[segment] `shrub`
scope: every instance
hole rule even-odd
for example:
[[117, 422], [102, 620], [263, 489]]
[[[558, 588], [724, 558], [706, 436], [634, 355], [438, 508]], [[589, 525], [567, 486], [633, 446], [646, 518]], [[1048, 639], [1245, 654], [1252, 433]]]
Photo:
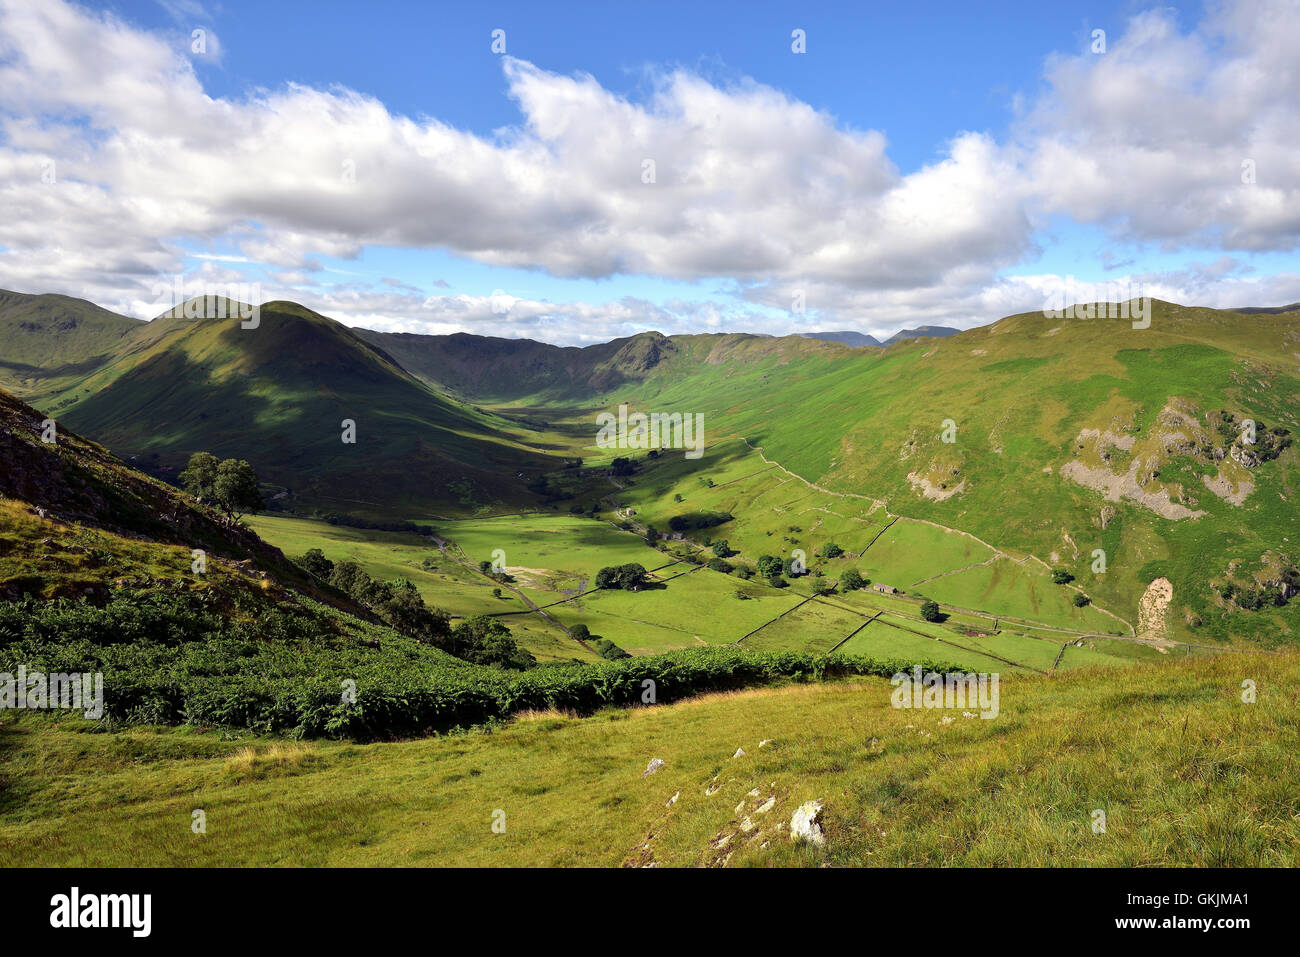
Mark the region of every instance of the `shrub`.
[[608, 660], [616, 660], [626, 658], [631, 658], [630, 654], [610, 640], [603, 638], [599, 638], [595, 643], [595, 649], [602, 657]]
[[325, 556], [320, 548], [312, 548], [293, 561], [310, 574], [321, 581], [328, 582], [335, 564]]
[[1076, 593], [1072, 600], [1075, 607], [1084, 607], [1090, 604], [1091, 602], [1090, 598], [1086, 595], [1082, 593]]

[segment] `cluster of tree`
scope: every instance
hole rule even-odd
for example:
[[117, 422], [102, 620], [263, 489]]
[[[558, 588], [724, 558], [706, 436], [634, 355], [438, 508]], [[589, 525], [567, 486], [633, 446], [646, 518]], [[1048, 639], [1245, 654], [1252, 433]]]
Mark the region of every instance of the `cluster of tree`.
[[1224, 599], [1235, 602], [1238, 607], [1244, 610], [1257, 611], [1267, 606], [1281, 607], [1287, 605], [1290, 598], [1300, 592], [1300, 572], [1293, 566], [1287, 566], [1281, 571], [1278, 583], [1269, 583], [1259, 587], [1242, 587], [1228, 581], [1218, 589]]
[[595, 577], [595, 588], [600, 589], [620, 589], [632, 591], [638, 591], [648, 583], [647, 573], [644, 567], [636, 562], [617, 566], [607, 566], [600, 569]]
[[193, 453], [179, 477], [182, 487], [199, 501], [213, 506], [220, 511], [230, 524], [236, 524], [245, 514], [254, 514], [266, 508], [260, 493], [258, 477], [248, 461], [232, 459], [219, 460], [209, 452]]
[[757, 561], [757, 571], [760, 576], [767, 580], [768, 584], [774, 587], [787, 587], [788, 585], [783, 576], [800, 577], [807, 574], [806, 569], [797, 569], [792, 559], [784, 559], [778, 556], [768, 555], [761, 555]]
[[601, 636], [592, 634], [587, 625], [577, 624], [570, 629], [571, 634], [575, 637], [592, 645], [596, 652], [608, 660], [615, 660], [632, 657], [629, 653], [608, 639]]
[[536, 658], [528, 651], [519, 647], [508, 628], [498, 619], [486, 616], [476, 616], [457, 623], [451, 628], [449, 644], [444, 649], [454, 656], [476, 664], [512, 670], [524, 670], [536, 667]]
[[369, 609], [393, 629], [472, 663], [512, 669], [531, 668], [537, 663], [528, 651], [519, 648], [507, 628], [497, 620], [481, 616], [451, 625], [448, 615], [439, 609], [429, 607], [412, 583], [404, 578], [391, 583], [374, 579], [355, 561], [332, 562], [319, 548], [313, 548], [294, 561], [318, 579], [335, 587]]
[[503, 571], [499, 571], [495, 570], [492, 562], [485, 560], [479, 562], [479, 568], [480, 572], [497, 581], [504, 583], [511, 583], [515, 581], [514, 577]]
[[702, 512], [674, 516], [669, 519], [669, 528], [675, 532], [685, 532], [690, 530], [711, 528], [732, 521], [733, 517], [730, 513], [722, 512]]
[[547, 476], [543, 474], [530, 479], [526, 484], [527, 490], [544, 499], [544, 504], [551, 504], [556, 502], [574, 499], [574, 494], [564, 489], [551, 486]]
[[610, 471], [613, 476], [620, 477], [624, 477], [631, 476], [637, 469], [636, 463], [631, 459], [624, 457], [616, 457], [610, 464]]
[[335, 513], [328, 513], [321, 516], [322, 520], [331, 525], [394, 532], [410, 533], [420, 535], [428, 535], [431, 531], [427, 528], [410, 521], [396, 521], [382, 522], [365, 519], [345, 514]]

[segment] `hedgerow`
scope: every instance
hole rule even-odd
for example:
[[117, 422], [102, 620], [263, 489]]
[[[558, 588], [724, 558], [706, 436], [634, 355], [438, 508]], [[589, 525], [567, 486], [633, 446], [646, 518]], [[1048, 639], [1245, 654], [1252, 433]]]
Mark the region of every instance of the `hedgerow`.
[[651, 687], [655, 702], [665, 703], [694, 694], [790, 680], [803, 681], [850, 675], [891, 675], [920, 663], [929, 671], [961, 670], [948, 664], [783, 652], [754, 652], [731, 647], [702, 648], [595, 663], [553, 664], [522, 672], [473, 665], [384, 628], [363, 623], [305, 599], [294, 610], [275, 605], [217, 612], [189, 593], [166, 594], [123, 591], [103, 607], [69, 601], [0, 603], [0, 671], [12, 674], [21, 662], [29, 672], [103, 672], [106, 723], [180, 724], [241, 729], [259, 733], [366, 740], [424, 735], [493, 722], [522, 710], [551, 708], [589, 713], [603, 707], [643, 704]]

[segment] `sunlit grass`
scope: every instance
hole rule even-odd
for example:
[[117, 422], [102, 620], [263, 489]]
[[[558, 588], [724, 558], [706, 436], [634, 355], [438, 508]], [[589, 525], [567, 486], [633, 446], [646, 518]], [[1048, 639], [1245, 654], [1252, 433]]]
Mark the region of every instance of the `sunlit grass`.
[[[416, 741], [363, 745], [323, 742], [221, 741], [216, 735], [142, 730], [96, 734], [29, 716], [0, 724], [0, 850], [14, 864], [605, 865], [729, 865], [1252, 866], [1300, 864], [1300, 794], [1294, 786], [1300, 754], [1300, 657], [1225, 653], [1101, 673], [1085, 670], [1055, 677], [1003, 676], [999, 717], [989, 720], [954, 713], [892, 709], [888, 681], [868, 679], [701, 696], [674, 705], [605, 711], [584, 719], [553, 711], [530, 713], [497, 729]], [[793, 846], [782, 828], [800, 802], [822, 799], [827, 844], [819, 850]], [[205, 810], [207, 834], [190, 831], [194, 809]], [[1246, 678], [1257, 683], [1257, 702], [1241, 701]], [[1094, 811], [1106, 812], [1105, 833], [1093, 832]], [[655, 775], [641, 776], [655, 756], [667, 762]], [[504, 813], [505, 833], [492, 831], [496, 812]]]

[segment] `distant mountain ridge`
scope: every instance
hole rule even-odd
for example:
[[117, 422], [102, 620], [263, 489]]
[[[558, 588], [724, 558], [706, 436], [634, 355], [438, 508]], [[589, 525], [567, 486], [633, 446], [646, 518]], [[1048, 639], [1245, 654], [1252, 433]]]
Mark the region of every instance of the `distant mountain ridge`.
[[881, 342], [872, 336], [854, 331], [821, 331], [808, 333], [798, 333], [803, 337], [836, 342], [856, 348], [861, 347], [881, 347]]
[[926, 325], [918, 327], [899, 330], [882, 343], [887, 347], [898, 342], [919, 338], [945, 338], [958, 334], [963, 331], [952, 327]]
[[1242, 307], [1231, 310], [1241, 314], [1251, 315], [1260, 314], [1278, 315], [1287, 313], [1300, 311], [1300, 301], [1286, 305], [1274, 307]]

